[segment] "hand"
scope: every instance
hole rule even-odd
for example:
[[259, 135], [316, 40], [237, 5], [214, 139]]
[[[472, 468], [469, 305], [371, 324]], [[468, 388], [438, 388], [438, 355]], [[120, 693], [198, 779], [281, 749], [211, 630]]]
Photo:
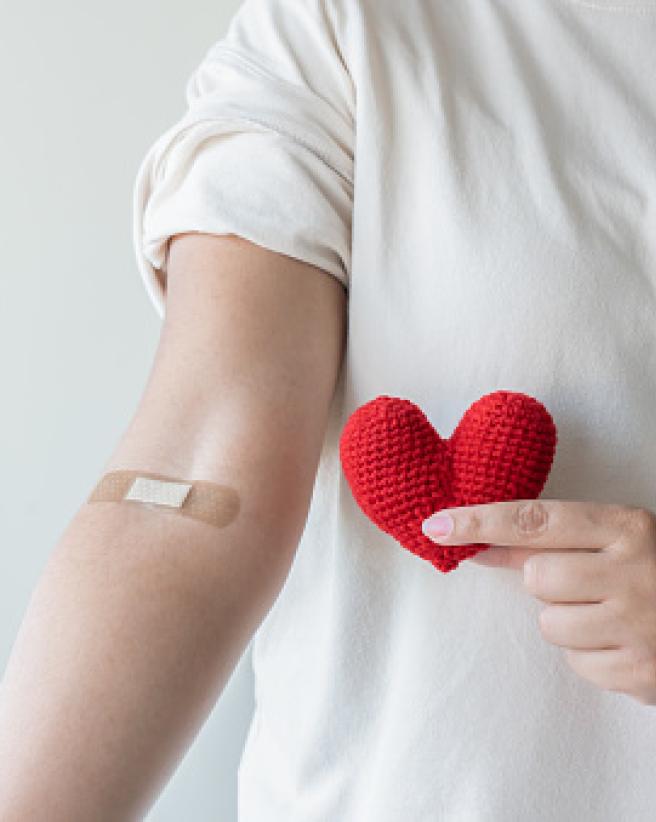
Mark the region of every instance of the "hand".
[[656, 705], [656, 515], [647, 509], [617, 504], [542, 499], [500, 502], [442, 509], [439, 513], [450, 513], [454, 524], [449, 536], [435, 537], [426, 530], [426, 519], [423, 532], [438, 544], [490, 543], [490, 547], [469, 560], [478, 564], [523, 570], [523, 581], [528, 592], [548, 605], [540, 612], [539, 625], [543, 637], [552, 644], [563, 647], [568, 662], [575, 672], [603, 689], [625, 693], [646, 705]]

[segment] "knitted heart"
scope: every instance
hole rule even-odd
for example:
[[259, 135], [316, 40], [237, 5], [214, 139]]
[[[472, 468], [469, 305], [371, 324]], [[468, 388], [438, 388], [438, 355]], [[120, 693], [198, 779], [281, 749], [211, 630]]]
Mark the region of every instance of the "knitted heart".
[[436, 569], [447, 572], [457, 567], [459, 562], [489, 547], [489, 542], [463, 545], [438, 545], [424, 535], [420, 527], [424, 519], [443, 508], [517, 499], [535, 499], [544, 488], [553, 461], [557, 439], [556, 427], [547, 409], [534, 398], [520, 392], [496, 391], [480, 398], [467, 409], [450, 437], [443, 440], [417, 405], [405, 399], [382, 395], [357, 408], [348, 419], [340, 436], [339, 449], [342, 468], [356, 502], [369, 519], [413, 553], [431, 562]]

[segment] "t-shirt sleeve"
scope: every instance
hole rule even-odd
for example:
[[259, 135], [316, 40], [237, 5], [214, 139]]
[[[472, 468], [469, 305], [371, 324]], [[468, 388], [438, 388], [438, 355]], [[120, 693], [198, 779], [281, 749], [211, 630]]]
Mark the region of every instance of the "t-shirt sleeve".
[[351, 218], [353, 193], [354, 90], [337, 34], [341, 22], [334, 17], [337, 4], [328, 0], [245, 0], [231, 19], [226, 36], [211, 46], [186, 83], [187, 109], [183, 116], [150, 146], [138, 169], [133, 194], [133, 235], [138, 267], [149, 296], [161, 317], [165, 314], [166, 270], [169, 240], [173, 234], [184, 232], [235, 234], [262, 246], [315, 265], [337, 278], [348, 292], [351, 261]]

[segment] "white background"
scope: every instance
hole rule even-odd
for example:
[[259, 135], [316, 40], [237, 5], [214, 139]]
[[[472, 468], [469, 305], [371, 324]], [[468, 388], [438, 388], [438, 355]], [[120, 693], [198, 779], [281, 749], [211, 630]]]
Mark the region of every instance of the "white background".
[[[31, 592], [61, 532], [87, 496], [134, 411], [146, 381], [160, 331], [160, 321], [139, 279], [132, 247], [132, 192], [136, 171], [149, 145], [185, 112], [184, 84], [208, 47], [223, 35], [240, 0], [197, 0], [192, 4], [167, 0], [60, 2], [0, 0], [0, 404], [0, 671], [4, 668]], [[236, 772], [253, 706], [250, 649], [244, 656], [210, 717], [148, 817], [149, 822], [230, 822], [236, 818]]]

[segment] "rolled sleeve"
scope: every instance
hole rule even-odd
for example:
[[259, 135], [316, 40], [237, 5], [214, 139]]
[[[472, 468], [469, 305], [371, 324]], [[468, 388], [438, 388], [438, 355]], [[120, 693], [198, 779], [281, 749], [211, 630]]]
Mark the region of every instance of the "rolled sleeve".
[[[165, 312], [166, 268], [169, 239], [176, 233], [195, 232], [238, 235], [255, 243], [323, 268], [349, 289], [351, 262], [351, 217], [353, 198], [353, 130], [352, 100], [347, 97], [343, 62], [333, 49], [331, 33], [321, 29], [319, 21], [326, 18], [310, 14], [319, 1], [264, 0], [265, 15], [261, 3], [246, 2], [233, 19], [227, 35], [210, 49], [186, 85], [187, 110], [183, 117], [156, 140], [148, 150], [138, 170], [134, 190], [134, 245], [139, 270], [151, 300], [162, 318]], [[301, 66], [299, 54], [308, 48], [307, 38], [325, 38], [317, 44], [324, 59]], [[334, 90], [326, 94], [327, 70], [334, 71]], [[318, 80], [312, 81], [312, 65]]]

